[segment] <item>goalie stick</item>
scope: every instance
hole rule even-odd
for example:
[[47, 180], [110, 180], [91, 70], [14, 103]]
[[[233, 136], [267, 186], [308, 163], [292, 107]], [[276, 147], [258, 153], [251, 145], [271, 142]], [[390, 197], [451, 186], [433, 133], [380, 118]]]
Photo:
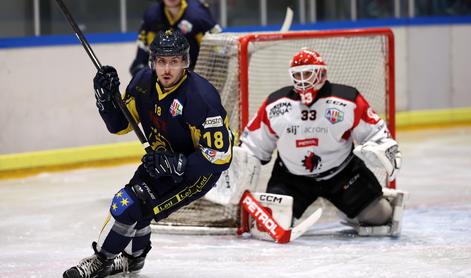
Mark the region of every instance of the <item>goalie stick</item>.
[[[72, 29], [84, 48], [84, 49], [92, 61], [94, 65], [97, 70], [101, 70], [102, 66], [82, 32], [76, 23], [68, 9], [65, 5], [62, 0], [55, 0], [67, 20]], [[118, 106], [133, 129], [140, 142], [143, 146], [146, 152], [152, 151], [152, 149], [146, 138], [136, 122], [130, 113], [123, 101], [119, 92], [116, 92], [113, 96], [114, 103]]]
[[241, 207], [241, 226], [238, 231], [239, 235], [250, 231], [249, 227], [248, 214], [250, 214], [258, 224], [263, 227], [270, 236], [278, 243], [287, 243], [296, 239], [302, 235], [314, 224], [319, 220], [322, 214], [322, 208], [318, 209], [302, 222], [292, 228], [287, 230], [283, 229], [267, 211], [253, 196], [249, 191], [245, 191], [240, 201]]

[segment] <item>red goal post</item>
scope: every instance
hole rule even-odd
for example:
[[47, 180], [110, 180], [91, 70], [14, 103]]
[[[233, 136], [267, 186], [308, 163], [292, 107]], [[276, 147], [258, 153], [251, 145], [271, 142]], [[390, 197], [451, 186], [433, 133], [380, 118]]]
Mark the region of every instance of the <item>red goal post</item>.
[[[319, 52], [327, 64], [328, 70], [327, 76], [330, 81], [356, 87], [387, 123], [392, 136], [395, 137], [395, 116], [394, 37], [392, 31], [386, 28], [367, 29], [289, 32], [285, 33], [231, 33], [209, 34], [204, 36], [194, 71], [210, 81], [220, 93], [222, 102], [228, 114], [230, 126], [238, 141], [238, 136], [266, 97], [275, 90], [291, 84], [288, 72], [289, 63], [294, 54], [304, 47], [311, 48]], [[223, 234], [235, 232], [239, 223], [239, 206], [220, 206], [203, 198], [179, 210], [152, 227], [154, 231], [170, 233], [215, 234]], [[258, 191], [264, 191], [271, 171], [266, 165], [262, 171]], [[375, 174], [385, 187], [396, 188], [394, 183], [386, 184], [386, 174], [382, 169], [375, 169]]]

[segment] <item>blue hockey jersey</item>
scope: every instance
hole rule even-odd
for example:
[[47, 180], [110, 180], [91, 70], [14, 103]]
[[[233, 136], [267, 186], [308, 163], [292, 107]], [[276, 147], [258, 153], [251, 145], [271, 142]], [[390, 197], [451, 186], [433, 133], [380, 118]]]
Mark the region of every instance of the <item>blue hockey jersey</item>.
[[138, 36], [138, 51], [130, 70], [133, 75], [141, 68], [148, 64], [149, 54], [148, 47], [158, 32], [162, 30], [166, 30], [170, 28], [179, 28], [187, 39], [190, 45], [190, 59], [191, 63], [190, 67], [193, 68], [197, 59], [199, 51], [199, 45], [203, 37], [206, 32], [216, 33], [222, 31], [213, 18], [207, 6], [200, 1], [196, 0], [182, 0], [181, 8], [180, 12], [176, 18], [172, 18], [166, 8], [162, 1], [152, 4], [145, 12]]
[[[187, 156], [188, 161], [185, 173], [185, 177], [194, 177], [221, 172], [229, 167], [232, 156], [233, 136], [228, 124], [227, 114], [221, 103], [219, 93], [207, 80], [195, 73], [186, 71], [179, 83], [172, 90], [165, 92], [159, 85], [155, 72], [149, 68], [138, 72], [131, 81], [126, 90], [124, 98], [126, 105], [136, 122], [141, 123], [146, 137], [154, 150], [165, 150], [176, 153], [182, 153]], [[120, 111], [116, 109], [111, 109], [99, 111], [109, 131], [116, 134], [124, 134], [129, 132], [133, 129]]]

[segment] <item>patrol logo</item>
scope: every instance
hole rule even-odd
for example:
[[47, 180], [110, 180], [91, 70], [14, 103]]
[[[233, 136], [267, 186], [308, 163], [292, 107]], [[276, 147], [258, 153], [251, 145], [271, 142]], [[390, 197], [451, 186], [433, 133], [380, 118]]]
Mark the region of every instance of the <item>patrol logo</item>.
[[309, 152], [307, 156], [304, 157], [306, 158], [302, 161], [305, 168], [311, 172], [312, 172], [316, 169], [320, 168], [322, 166], [321, 162], [321, 158], [312, 152]]
[[182, 115], [183, 107], [183, 105], [177, 100], [179, 99], [175, 99], [171, 105], [170, 108], [170, 114], [174, 117], [181, 115]]
[[271, 118], [283, 115], [288, 112], [292, 110], [292, 104], [288, 102], [283, 102], [275, 105], [270, 109], [268, 117], [271, 119]]
[[182, 32], [184, 34], [190, 33], [192, 30], [193, 26], [190, 22], [186, 20], [182, 20], [178, 25], [178, 27]]
[[337, 109], [333, 108], [330, 108], [326, 110], [325, 114], [325, 118], [331, 122], [333, 124], [343, 121], [344, 117], [344, 113], [341, 111]]
[[203, 123], [203, 127], [205, 128], [222, 127], [223, 125], [223, 121], [221, 116], [216, 116], [214, 117], [210, 117], [206, 118], [205, 122]]
[[298, 148], [314, 146], [318, 146], [319, 140], [318, 138], [308, 138], [306, 139], [302, 139], [296, 140], [296, 147]]
[[124, 189], [122, 189], [116, 194], [115, 195], [113, 199], [111, 204], [110, 211], [112, 215], [117, 216], [121, 215], [126, 209], [134, 203], [134, 202]]

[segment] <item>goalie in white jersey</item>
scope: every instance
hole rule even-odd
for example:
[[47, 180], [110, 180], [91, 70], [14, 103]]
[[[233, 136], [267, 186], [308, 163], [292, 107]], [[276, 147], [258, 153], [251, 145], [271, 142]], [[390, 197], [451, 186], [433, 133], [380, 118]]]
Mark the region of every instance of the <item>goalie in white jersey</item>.
[[[355, 223], [357, 230], [361, 234], [360, 227], [368, 227], [368, 232], [362, 231], [366, 235], [399, 235], [402, 210], [402, 195], [400, 205], [395, 204], [395, 198], [384, 198], [382, 187], [370, 169], [365, 165], [364, 161], [384, 167], [388, 174], [389, 180], [394, 180], [401, 164], [401, 156], [396, 141], [392, 139], [385, 123], [374, 111], [365, 99], [355, 88], [339, 84], [330, 83], [327, 79], [327, 65], [317, 52], [304, 48], [292, 58], [289, 72], [294, 86], [284, 87], [270, 94], [246, 128], [241, 138], [241, 147], [256, 157], [264, 164], [271, 160], [272, 152], [277, 149], [278, 153], [266, 192], [292, 196], [294, 200], [293, 215], [299, 219], [303, 213], [319, 196], [328, 200], [347, 216], [350, 223]], [[385, 227], [386, 229], [372, 231], [371, 227]], [[395, 215], [394, 211], [399, 205], [401, 212]]]

